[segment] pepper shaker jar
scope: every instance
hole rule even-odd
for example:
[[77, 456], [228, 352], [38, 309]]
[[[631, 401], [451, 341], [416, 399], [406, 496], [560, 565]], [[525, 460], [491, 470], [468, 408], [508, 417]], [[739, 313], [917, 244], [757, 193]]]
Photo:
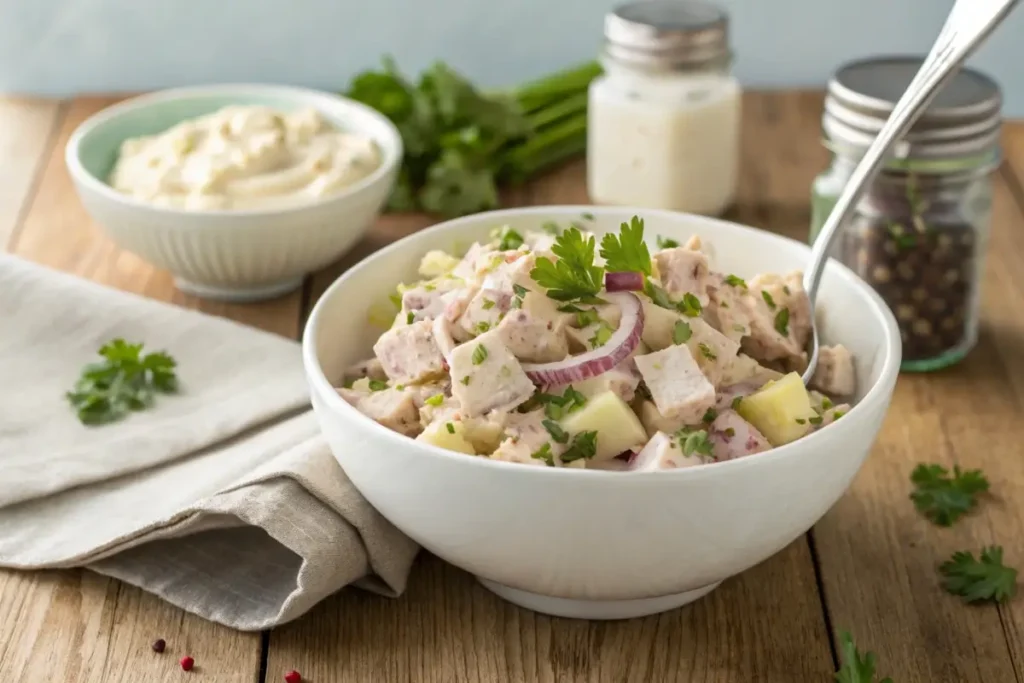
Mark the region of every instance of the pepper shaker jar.
[[[903, 343], [903, 371], [929, 371], [944, 368], [964, 358], [977, 341], [979, 321], [980, 290], [992, 211], [992, 174], [1000, 162], [1001, 92], [996, 82], [975, 70], [964, 69], [949, 83], [894, 150], [893, 156], [865, 193], [830, 253], [875, 288], [896, 315]], [[825, 145], [832, 153], [832, 163], [813, 183], [810, 240], [815, 239], [858, 161], [923, 62], [921, 58], [901, 57], [859, 61], [843, 66], [829, 83], [822, 123]]]
[[736, 193], [742, 89], [731, 73], [732, 55], [728, 40], [728, 15], [716, 6], [694, 0], [645, 0], [617, 7], [605, 18], [605, 45], [601, 59], [605, 73], [591, 84], [589, 94], [587, 175], [589, 196], [596, 203], [678, 210], [712, 215], [722, 213], [732, 202]]

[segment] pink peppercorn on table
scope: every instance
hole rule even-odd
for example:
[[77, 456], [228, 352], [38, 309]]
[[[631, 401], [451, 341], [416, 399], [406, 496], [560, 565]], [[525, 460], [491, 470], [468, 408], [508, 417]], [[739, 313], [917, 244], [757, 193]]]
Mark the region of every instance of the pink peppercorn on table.
[[[978, 347], [960, 366], [935, 375], [902, 376], [877, 447], [849, 492], [808, 535], [693, 605], [655, 617], [616, 623], [590, 623], [546, 618], [503, 603], [462, 572], [424, 554], [419, 558], [406, 595], [394, 601], [355, 590], [343, 590], [297, 621], [267, 633], [239, 633], [198, 619], [133, 588], [85, 571], [26, 573], [0, 570], [0, 679], [7, 681], [136, 683], [185, 680], [242, 683], [281, 681], [294, 670], [313, 683], [671, 683], [804, 683], [831, 681], [836, 665], [836, 630], [850, 630], [860, 647], [877, 653], [880, 673], [899, 683], [1024, 683], [1024, 596], [1001, 606], [968, 607], [941, 590], [935, 565], [956, 550], [1001, 543], [1007, 564], [1024, 565], [1024, 334], [1024, 123], [1005, 127], [1006, 161], [997, 174], [994, 226], [983, 299], [983, 329]], [[423, 216], [386, 216], [344, 261], [308, 280], [301, 291], [258, 306], [206, 302], [175, 291], [169, 275], [114, 247], [86, 217], [64, 169], [63, 147], [76, 124], [117, 99], [93, 97], [64, 102], [0, 98], [0, 249], [109, 285], [239, 320], [293, 338], [325, 285], [362, 256], [431, 222]], [[828, 161], [819, 141], [820, 93], [749, 94], [744, 100], [744, 143], [740, 201], [727, 217], [804, 240], [808, 232], [810, 180]], [[910, 472], [919, 461], [984, 469], [996, 494], [952, 529], [939, 529], [920, 516], [908, 499]], [[586, 203], [582, 163], [576, 163], [505, 196], [506, 204]], [[192, 657], [195, 668], [185, 673], [179, 660]], [[155, 640], [166, 640], [165, 653], [156, 653]]]

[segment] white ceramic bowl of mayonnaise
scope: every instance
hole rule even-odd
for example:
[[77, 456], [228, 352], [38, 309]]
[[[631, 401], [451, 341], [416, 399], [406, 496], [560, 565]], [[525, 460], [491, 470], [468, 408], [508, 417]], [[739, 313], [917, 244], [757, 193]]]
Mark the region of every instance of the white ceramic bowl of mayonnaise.
[[852, 272], [834, 261], [826, 266], [818, 300], [817, 327], [826, 343], [842, 343], [855, 355], [858, 392], [853, 407], [840, 421], [797, 441], [754, 456], [677, 470], [629, 473], [586, 469], [534, 467], [453, 452], [398, 434], [373, 421], [341, 398], [335, 388], [347, 367], [367, 357], [383, 329], [370, 323], [381, 319], [397, 283], [415, 281], [421, 257], [432, 249], [454, 250], [487, 237], [493, 228], [505, 225], [523, 233], [551, 220], [564, 226], [585, 212], [594, 216], [585, 226], [599, 237], [637, 214], [645, 219], [647, 232], [684, 242], [696, 234], [714, 251], [717, 268], [747, 278], [759, 273], [803, 269], [809, 258], [809, 247], [789, 239], [720, 220], [656, 210], [573, 206], [550, 206], [483, 213], [450, 221], [412, 235], [374, 254], [333, 282], [313, 309], [303, 336], [304, 362], [315, 411], [330, 448], [352, 482], [384, 517], [435, 555], [477, 576], [488, 589], [519, 605], [553, 615], [597, 619], [634, 617], [670, 609], [698, 599], [732, 576], [768, 558], [807, 531], [842, 496], [871, 449], [892, 396], [901, 360], [900, 336], [894, 317], [880, 297]]
[[[379, 214], [392, 189], [404, 149], [397, 129], [386, 117], [367, 106], [333, 94], [294, 87], [270, 85], [213, 85], [168, 90], [133, 98], [106, 109], [89, 118], [74, 131], [66, 147], [65, 160], [79, 196], [88, 213], [119, 246], [172, 273], [181, 291], [212, 299], [250, 301], [270, 298], [298, 288], [306, 275], [336, 260], [359, 240]], [[111, 175], [121, 157], [124, 141], [163, 134], [177, 125], [217, 112], [228, 106], [245, 108], [264, 107], [286, 114], [315, 111], [331, 131], [341, 131], [356, 139], [371, 140], [376, 153], [371, 167], [341, 187], [334, 187], [321, 196], [281, 196], [282, 201], [240, 201], [227, 205], [173, 201], [161, 196], [141, 197], [111, 187]], [[175, 181], [182, 184], [195, 167], [179, 170]]]

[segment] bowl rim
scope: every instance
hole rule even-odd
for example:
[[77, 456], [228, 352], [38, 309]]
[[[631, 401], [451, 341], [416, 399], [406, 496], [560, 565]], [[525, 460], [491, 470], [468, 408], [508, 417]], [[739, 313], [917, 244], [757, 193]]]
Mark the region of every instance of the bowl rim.
[[[380, 182], [392, 173], [404, 157], [404, 145], [398, 128], [383, 114], [369, 106], [347, 97], [331, 92], [297, 86], [253, 83], [226, 83], [170, 88], [134, 96], [104, 108], [88, 117], [75, 128], [65, 146], [65, 164], [74, 180], [92, 192], [101, 195], [107, 200], [137, 208], [182, 218], [238, 218], [276, 216], [295, 213], [345, 200]], [[309, 104], [323, 114], [337, 108], [352, 110], [376, 120], [387, 132], [385, 142], [377, 141], [383, 152], [383, 162], [373, 173], [337, 193], [286, 206], [261, 209], [187, 209], [156, 205], [121, 193], [86, 169], [80, 158], [81, 143], [98, 128], [126, 114], [170, 101], [192, 97], [213, 96], [239, 96], [247, 95], [273, 95], [297, 101], [313, 101]]]
[[[346, 286], [346, 282], [360, 272], [371, 267], [376, 259], [405, 250], [410, 243], [425, 232], [442, 232], [491, 218], [497, 223], [508, 216], [592, 213], [598, 215], [610, 213], [692, 220], [709, 228], [719, 224], [756, 232], [770, 240], [793, 244], [810, 254], [810, 248], [797, 240], [730, 221], [700, 215], [635, 207], [576, 205], [552, 205], [513, 208], [484, 212], [442, 222], [402, 238], [368, 256], [335, 279], [316, 302], [303, 328], [302, 349], [304, 367], [312, 392], [325, 402], [329, 410], [344, 419], [362, 420], [367, 428], [389, 440], [397, 447], [411, 447], [420, 450], [425, 457], [438, 457], [464, 463], [469, 467], [497, 468], [495, 472], [545, 471], [547, 476], [620, 478], [627, 473], [632, 481], [657, 478], [714, 476], [737, 468], [766, 465], [777, 459], [786, 459], [814, 446], [825, 446], [830, 438], [826, 429], [814, 432], [798, 440], [759, 454], [756, 458], [748, 457], [704, 464], [699, 467], [647, 472], [630, 472], [590, 469], [535, 467], [483, 457], [472, 457], [415, 440], [386, 428], [361, 413], [340, 396], [324, 373], [316, 352], [316, 334], [326, 310], [327, 302]], [[878, 379], [843, 418], [864, 414], [869, 406], [889, 402], [899, 371], [902, 349], [896, 318], [878, 293], [841, 263], [831, 259], [827, 266], [865, 295], [872, 307], [872, 312], [882, 321], [884, 338], [879, 348], [885, 355]]]

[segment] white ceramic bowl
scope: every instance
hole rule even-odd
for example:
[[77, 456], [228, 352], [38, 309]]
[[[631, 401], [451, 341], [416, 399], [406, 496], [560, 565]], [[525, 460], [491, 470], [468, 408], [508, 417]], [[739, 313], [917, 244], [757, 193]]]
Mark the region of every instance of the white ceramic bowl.
[[413, 281], [420, 256], [430, 249], [464, 247], [503, 223], [523, 231], [550, 219], [565, 224], [585, 211], [596, 217], [587, 227], [599, 234], [613, 230], [636, 213], [645, 218], [648, 240], [659, 234], [682, 242], [695, 233], [714, 247], [717, 269], [743, 277], [802, 268], [810, 253], [805, 244], [719, 220], [669, 212], [597, 207], [540, 207], [486, 213], [451, 221], [403, 239], [363, 261], [336, 281], [318, 302], [304, 332], [304, 360], [316, 413], [332, 451], [354, 484], [385, 517], [432, 553], [476, 575], [491, 590], [520, 606], [555, 615], [588, 618], [622, 618], [650, 614], [679, 606], [706, 594], [724, 580], [768, 558], [808, 530], [846, 490], [872, 446], [889, 403], [902, 357], [896, 320], [881, 299], [850, 271], [834, 262], [827, 267], [821, 289], [818, 319], [825, 341], [845, 343], [856, 356], [859, 401], [843, 419], [799, 441], [756, 456], [677, 471], [638, 473], [538, 468], [448, 452], [396, 434], [365, 417], [340, 398], [331, 386], [349, 364], [372, 355], [371, 346], [381, 331], [366, 324], [368, 311], [403, 281]]
[[[300, 286], [304, 276], [342, 256], [366, 231], [378, 215], [393, 186], [403, 153], [400, 134], [387, 118], [367, 106], [333, 94], [292, 87], [268, 85], [216, 85], [167, 90], [131, 99], [105, 109], [85, 121], [75, 130], [66, 147], [65, 160], [79, 196], [89, 214], [119, 246], [174, 274], [178, 288], [203, 297], [230, 300], [255, 300], [276, 296]], [[366, 134], [376, 141], [382, 152], [382, 165], [373, 174], [342, 192], [316, 201], [275, 210], [236, 210], [190, 211], [159, 207], [122, 195], [105, 182], [114, 164], [122, 141], [130, 137], [159, 133], [184, 120], [212, 112], [230, 104], [263, 104], [288, 111], [312, 106], [340, 129]]]

